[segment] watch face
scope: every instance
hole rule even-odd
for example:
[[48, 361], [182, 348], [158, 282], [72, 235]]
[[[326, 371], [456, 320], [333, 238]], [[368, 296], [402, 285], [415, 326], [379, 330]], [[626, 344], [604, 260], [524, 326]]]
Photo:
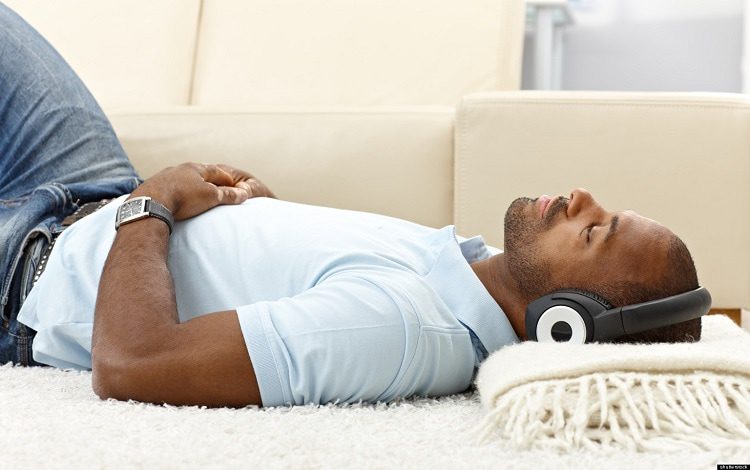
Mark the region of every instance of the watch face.
[[119, 207], [117, 219], [118, 225], [142, 218], [148, 216], [148, 214], [145, 210], [145, 204], [148, 198], [135, 198], [125, 202]]

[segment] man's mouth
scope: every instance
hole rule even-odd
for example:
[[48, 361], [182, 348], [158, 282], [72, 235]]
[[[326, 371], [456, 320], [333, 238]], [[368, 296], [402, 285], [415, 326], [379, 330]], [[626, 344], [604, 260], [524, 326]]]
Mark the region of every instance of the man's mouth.
[[541, 195], [538, 199], [539, 208], [540, 214], [540, 219], [543, 219], [546, 210], [549, 206], [552, 199], [550, 196], [546, 195]]

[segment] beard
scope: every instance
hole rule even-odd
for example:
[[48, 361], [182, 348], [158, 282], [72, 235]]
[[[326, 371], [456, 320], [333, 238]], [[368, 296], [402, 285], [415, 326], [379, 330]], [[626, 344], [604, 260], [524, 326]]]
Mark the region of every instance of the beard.
[[529, 217], [525, 210], [527, 206], [534, 203], [537, 199], [519, 198], [512, 202], [505, 214], [504, 227], [504, 253], [509, 271], [516, 283], [519, 293], [528, 301], [538, 298], [553, 290], [550, 273], [549, 262], [540, 256], [540, 236], [552, 218], [546, 216], [544, 221]]

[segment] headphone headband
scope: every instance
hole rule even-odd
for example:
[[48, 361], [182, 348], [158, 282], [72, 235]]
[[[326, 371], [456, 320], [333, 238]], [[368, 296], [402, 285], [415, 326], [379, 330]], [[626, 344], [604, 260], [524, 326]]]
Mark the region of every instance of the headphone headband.
[[704, 286], [697, 289], [665, 298], [622, 307], [620, 313], [624, 329], [627, 334], [636, 333], [669, 325], [683, 322], [703, 316], [709, 311], [711, 304], [711, 295]]
[[[540, 298], [529, 304], [526, 311], [526, 331], [529, 339], [544, 341], [553, 340], [554, 326], [563, 323], [572, 329], [571, 340], [575, 338], [579, 342], [601, 341], [683, 322], [700, 317], [709, 311], [711, 304], [711, 296], [706, 288], [700, 287], [694, 290], [661, 299], [620, 307], [612, 308], [594, 294], [576, 290], [566, 290], [556, 291]], [[570, 321], [575, 316], [579, 316], [582, 321]]]

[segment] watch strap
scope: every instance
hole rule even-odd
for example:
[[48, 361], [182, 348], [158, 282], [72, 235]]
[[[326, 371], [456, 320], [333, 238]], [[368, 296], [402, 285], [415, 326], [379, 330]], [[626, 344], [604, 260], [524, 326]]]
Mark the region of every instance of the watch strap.
[[169, 229], [170, 236], [173, 230], [174, 223], [174, 219], [172, 214], [170, 210], [163, 205], [157, 202], [152, 199], [148, 199], [150, 200], [146, 201], [145, 210], [148, 212], [150, 216], [157, 218], [165, 222]]

